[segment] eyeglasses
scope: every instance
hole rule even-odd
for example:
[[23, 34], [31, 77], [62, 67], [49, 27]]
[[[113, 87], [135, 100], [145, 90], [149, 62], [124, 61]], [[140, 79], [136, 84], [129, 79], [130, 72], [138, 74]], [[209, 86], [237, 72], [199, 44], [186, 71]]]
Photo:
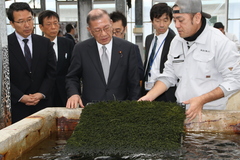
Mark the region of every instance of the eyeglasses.
[[114, 29], [112, 33], [116, 35], [120, 35], [124, 33], [124, 29], [122, 32], [121, 29], [116, 29], [115, 31]]
[[102, 29], [99, 28], [92, 31], [96, 34], [99, 35], [103, 32], [101, 31], [108, 32], [111, 30], [111, 26], [109, 25], [107, 26], [106, 26]]
[[32, 16], [30, 19], [29, 17], [26, 21], [22, 20], [18, 21], [14, 21], [14, 22], [19, 24], [20, 25], [24, 25], [25, 23], [29, 23], [28, 24], [33, 22], [34, 18]]
[[53, 25], [55, 26], [59, 26], [60, 25], [59, 22], [55, 22], [53, 23], [49, 23], [45, 24], [45, 26], [50, 27]]

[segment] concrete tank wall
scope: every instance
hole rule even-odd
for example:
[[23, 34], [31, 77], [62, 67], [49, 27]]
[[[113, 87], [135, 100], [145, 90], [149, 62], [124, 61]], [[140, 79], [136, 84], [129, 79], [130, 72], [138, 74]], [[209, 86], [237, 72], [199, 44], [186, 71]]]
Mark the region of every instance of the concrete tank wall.
[[61, 107], [57, 108], [47, 108], [40, 111], [20, 121], [0, 130], [0, 160], [10, 160], [15, 159], [20, 156], [24, 152], [25, 152], [33, 147], [41, 141], [49, 136], [53, 132], [66, 129], [63, 124], [57, 124], [57, 119], [63, 117], [67, 119], [73, 119], [78, 120], [82, 110], [81, 108], [75, 109], [68, 109]]
[[[28, 151], [38, 143], [47, 137], [53, 132], [57, 130], [70, 130], [75, 128], [75, 122], [79, 120], [80, 115], [82, 111], [82, 108], [72, 109], [68, 109], [63, 107], [55, 108], [47, 108], [40, 111], [20, 121], [0, 130], [0, 160], [10, 160], [15, 159], [20, 156], [24, 152]], [[236, 133], [240, 133], [240, 91], [229, 98], [229, 101], [227, 105], [227, 109], [223, 111], [203, 110], [202, 115], [202, 120], [200, 123], [197, 116], [193, 121], [189, 122], [185, 121], [185, 126], [186, 132], [217, 132]], [[72, 123], [72, 119], [74, 124], [74, 125], [69, 125], [65, 123]]]

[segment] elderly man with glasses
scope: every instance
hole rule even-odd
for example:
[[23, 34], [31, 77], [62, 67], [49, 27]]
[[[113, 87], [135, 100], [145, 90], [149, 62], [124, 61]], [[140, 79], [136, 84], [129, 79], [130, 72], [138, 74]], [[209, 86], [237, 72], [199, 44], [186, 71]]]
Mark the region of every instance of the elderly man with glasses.
[[[123, 39], [113, 37], [112, 28], [112, 21], [106, 11], [101, 9], [94, 9], [87, 15], [88, 31], [93, 37], [75, 45], [72, 56], [71, 62], [68, 73], [66, 77], [66, 87], [68, 96], [69, 96], [66, 107], [69, 108], [83, 107], [88, 103], [101, 101], [118, 100], [137, 100], [140, 93], [140, 87], [139, 83], [140, 79], [138, 72], [137, 61], [137, 57], [135, 51], [135, 45]], [[82, 79], [82, 93], [80, 93], [80, 79]]]

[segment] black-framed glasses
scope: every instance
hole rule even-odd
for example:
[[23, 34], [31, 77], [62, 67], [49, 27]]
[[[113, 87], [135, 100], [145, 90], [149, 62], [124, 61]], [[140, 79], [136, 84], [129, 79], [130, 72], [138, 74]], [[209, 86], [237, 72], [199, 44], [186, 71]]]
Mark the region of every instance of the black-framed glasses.
[[24, 25], [25, 23], [29, 23], [28, 24], [33, 22], [34, 18], [32, 17], [30, 18], [26, 19], [28, 20], [23, 21], [25, 20], [15, 21], [14, 22], [14, 23], [18, 23], [20, 25]]
[[112, 33], [116, 35], [122, 35], [124, 33], [124, 29], [123, 31], [120, 29], [115, 29], [117, 30], [113, 30]]

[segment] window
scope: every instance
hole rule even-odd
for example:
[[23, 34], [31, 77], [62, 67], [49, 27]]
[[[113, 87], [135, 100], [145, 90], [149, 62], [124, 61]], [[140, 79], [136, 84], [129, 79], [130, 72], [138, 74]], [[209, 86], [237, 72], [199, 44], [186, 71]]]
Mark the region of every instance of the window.
[[238, 0], [229, 0], [228, 15], [228, 21], [227, 28], [226, 28], [228, 32], [236, 35], [239, 41], [240, 39], [240, 9], [239, 11], [240, 5], [240, 1]]

